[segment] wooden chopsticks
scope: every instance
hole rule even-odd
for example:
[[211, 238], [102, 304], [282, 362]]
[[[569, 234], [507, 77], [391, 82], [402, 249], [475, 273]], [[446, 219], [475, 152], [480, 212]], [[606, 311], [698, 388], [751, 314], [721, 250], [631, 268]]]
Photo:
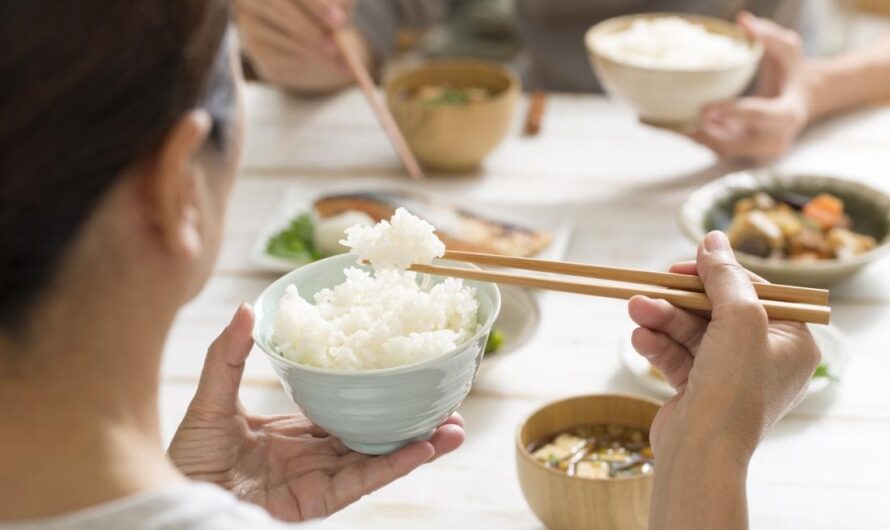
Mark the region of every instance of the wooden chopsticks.
[[529, 98], [528, 108], [525, 121], [523, 133], [526, 136], [536, 136], [540, 131], [541, 125], [546, 104], [546, 94], [541, 91], [534, 91]]
[[342, 30], [335, 30], [332, 34], [338, 49], [343, 56], [349, 68], [387, 136], [411, 177], [416, 180], [424, 179], [424, 173], [409, 147], [393, 117], [378, 97], [375, 86], [370, 75], [361, 60], [349, 46]]
[[[459, 261], [470, 262], [478, 264], [513, 268], [634, 283], [648, 284], [670, 288], [700, 292], [704, 292], [704, 287], [700, 279], [696, 276], [672, 273], [600, 266], [578, 263], [553, 261], [479, 253], [447, 251], [444, 258]], [[828, 305], [829, 294], [827, 290], [807, 288], [776, 284], [754, 283], [755, 289], [761, 299], [820, 305]]]
[[[711, 305], [700, 280], [695, 276], [552, 261], [467, 252], [447, 251], [443, 257], [457, 261], [581, 277], [584, 281], [570, 280], [508, 272], [482, 270], [432, 265], [414, 265], [409, 269], [417, 272], [456, 277], [472, 280], [509, 284], [525, 287], [623, 299], [628, 299], [638, 294], [665, 300], [683, 309], [710, 311]], [[772, 319], [821, 324], [829, 324], [831, 311], [827, 305], [829, 292], [824, 290], [773, 284], [755, 284], [755, 288], [768, 315]]]

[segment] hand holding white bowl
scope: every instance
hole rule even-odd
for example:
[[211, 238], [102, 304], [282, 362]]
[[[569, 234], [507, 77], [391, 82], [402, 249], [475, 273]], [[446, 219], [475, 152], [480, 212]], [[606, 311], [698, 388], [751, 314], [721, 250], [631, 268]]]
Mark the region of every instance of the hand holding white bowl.
[[793, 31], [782, 27], [769, 20], [756, 17], [748, 13], [740, 13], [737, 22], [751, 37], [764, 45], [764, 55], [758, 76], [757, 91], [753, 96], [707, 105], [703, 110], [699, 128], [691, 133], [690, 137], [711, 149], [723, 158], [752, 160], [762, 162], [776, 157], [786, 152], [810, 120], [812, 86], [805, 72], [801, 38]]
[[275, 517], [287, 521], [298, 521], [327, 516], [426, 463], [459, 447], [464, 439], [462, 418], [455, 413], [440, 426], [429, 440], [414, 442], [388, 455], [371, 457], [348, 450], [342, 442], [308, 420], [302, 413], [265, 417], [248, 413], [237, 398], [245, 361], [253, 345], [251, 334], [254, 322], [253, 310], [245, 305], [239, 308], [229, 325], [209, 348], [197, 392], [169, 448], [169, 457], [183, 473], [192, 479], [212, 482], [234, 492], [241, 498], [264, 507]]
[[[352, 253], [326, 258], [295, 270], [270, 285], [256, 301], [257, 320], [254, 332], [255, 342], [266, 354], [285, 389], [307, 417], [343, 442], [346, 447], [367, 454], [387, 454], [418, 441], [434, 438], [437, 427], [447, 420], [469, 393], [500, 306], [500, 293], [494, 284], [423, 275], [400, 269], [414, 263], [430, 262], [446, 250], [430, 225], [400, 208], [392, 218], [372, 227], [348, 229], [346, 243]], [[473, 265], [444, 261], [448, 265], [469, 267]]]

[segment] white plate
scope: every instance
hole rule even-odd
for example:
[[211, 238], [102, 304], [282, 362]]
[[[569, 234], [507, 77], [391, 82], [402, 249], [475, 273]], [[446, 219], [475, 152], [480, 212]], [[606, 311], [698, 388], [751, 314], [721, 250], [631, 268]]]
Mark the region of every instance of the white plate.
[[[653, 375], [651, 371], [649, 362], [635, 351], [630, 341], [630, 331], [620, 343], [619, 352], [622, 366], [633, 375], [638, 382], [652, 392], [663, 398], [668, 398], [675, 394], [674, 389], [665, 381]], [[843, 347], [844, 338], [841, 332], [832, 326], [813, 326], [809, 327], [822, 352], [823, 362], [828, 365], [829, 373], [841, 380], [846, 366], [846, 358]], [[812, 380], [809, 386], [807, 395], [811, 396], [822, 392], [835, 381], [825, 377]]]
[[[458, 206], [472, 212], [479, 212], [490, 218], [549, 232], [552, 237], [551, 244], [535, 257], [542, 259], [555, 260], [562, 259], [570, 241], [574, 208], [561, 205], [544, 206], [538, 205], [481, 202], [462, 203]], [[304, 190], [289, 189], [285, 194], [260, 232], [250, 252], [250, 259], [260, 270], [272, 272], [288, 272], [304, 263], [268, 255], [265, 251], [266, 244], [269, 238], [288, 225], [293, 218], [301, 213], [311, 211], [316, 196], [307, 195]]]

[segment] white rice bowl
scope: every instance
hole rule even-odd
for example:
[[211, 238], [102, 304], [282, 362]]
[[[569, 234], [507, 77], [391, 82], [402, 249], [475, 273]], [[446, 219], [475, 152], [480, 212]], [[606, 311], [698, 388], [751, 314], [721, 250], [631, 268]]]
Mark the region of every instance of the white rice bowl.
[[388, 224], [386, 220], [373, 227], [353, 227], [347, 230], [347, 238], [344, 242], [362, 260], [369, 260], [375, 268], [373, 273], [355, 267], [344, 270], [345, 282], [314, 295], [314, 304], [302, 298], [294, 284], [287, 287], [275, 315], [272, 342], [277, 352], [295, 362], [319, 368], [351, 370], [372, 370], [412, 364], [443, 355], [461, 346], [474, 336], [479, 329], [478, 316], [479, 305], [474, 288], [465, 286], [460, 279], [448, 278], [431, 286], [418, 284], [418, 274], [402, 270], [414, 263], [427, 263], [444, 252], [444, 244], [434, 235], [432, 226], [400, 209]]
[[749, 62], [754, 52], [746, 42], [728, 36], [710, 32], [702, 25], [693, 23], [679, 17], [662, 17], [651, 19], [637, 19], [625, 30], [600, 35], [595, 42], [597, 53], [616, 61], [638, 66], [681, 70], [686, 69], [707, 69], [740, 65]]

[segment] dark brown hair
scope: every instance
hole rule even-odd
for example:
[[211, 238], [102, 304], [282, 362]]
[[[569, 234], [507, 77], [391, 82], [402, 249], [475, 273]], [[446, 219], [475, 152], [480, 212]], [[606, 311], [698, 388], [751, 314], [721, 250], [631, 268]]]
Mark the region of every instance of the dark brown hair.
[[[229, 3], [225, 0], [3, 0], [0, 4], [0, 328], [12, 333], [26, 321], [28, 309], [51, 279], [61, 257], [98, 202], [128, 168], [155, 152], [175, 122], [186, 112], [215, 98], [206, 94], [227, 26]], [[213, 139], [221, 140], [220, 109], [213, 109], [214, 122]]]

